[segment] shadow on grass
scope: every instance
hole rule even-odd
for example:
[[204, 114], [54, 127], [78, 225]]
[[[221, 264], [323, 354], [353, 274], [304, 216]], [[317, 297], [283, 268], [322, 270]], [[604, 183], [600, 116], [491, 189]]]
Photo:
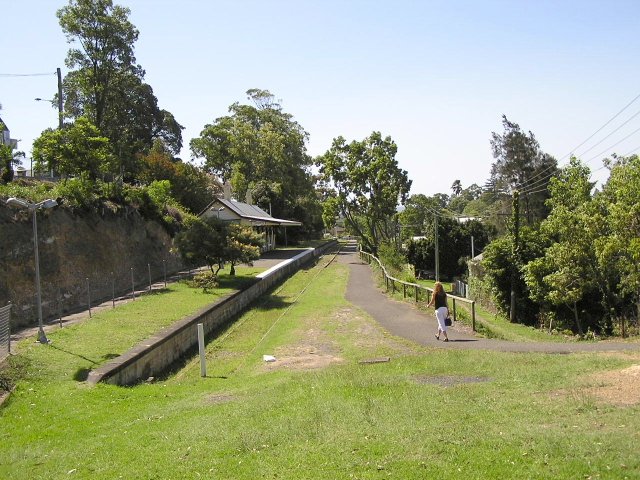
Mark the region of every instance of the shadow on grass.
[[275, 295], [265, 295], [260, 302], [253, 305], [253, 309], [254, 308], [259, 311], [264, 312], [273, 310], [284, 309], [290, 306], [293, 302], [285, 299], [285, 298]]
[[[50, 347], [54, 349], [67, 354], [81, 359], [87, 361], [91, 363], [92, 367], [98, 365], [103, 361], [118, 357], [120, 354], [112, 353], [107, 353], [101, 357], [101, 361], [97, 361], [80, 354], [75, 353], [64, 349], [50, 343]], [[74, 381], [82, 382], [86, 381], [90, 372], [92, 368], [86, 367], [81, 367], [76, 370], [73, 376]]]
[[233, 276], [226, 274], [220, 275], [218, 277], [219, 288], [243, 290], [258, 282], [260, 280], [254, 276], [239, 276], [237, 275]]

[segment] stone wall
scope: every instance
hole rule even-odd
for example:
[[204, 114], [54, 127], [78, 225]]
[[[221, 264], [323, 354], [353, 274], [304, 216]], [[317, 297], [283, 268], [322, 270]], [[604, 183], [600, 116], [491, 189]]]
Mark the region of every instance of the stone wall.
[[[114, 212], [106, 209], [99, 213], [78, 212], [61, 206], [37, 213], [43, 316], [45, 323], [58, 317], [87, 307], [90, 300], [93, 304], [111, 298], [114, 288], [116, 296], [132, 292], [132, 277], [136, 286], [142, 288], [149, 283], [149, 269], [153, 280], [162, 280], [166, 271], [168, 275], [182, 269], [182, 263], [177, 255], [170, 253], [172, 238], [159, 224], [143, 219], [136, 210], [129, 208]], [[13, 330], [37, 324], [37, 315], [32, 217], [30, 212], [10, 208], [0, 201], [0, 307], [10, 302], [14, 305], [11, 317]]]
[[130, 385], [162, 373], [179, 359], [197, 348], [197, 323], [203, 323], [205, 336], [221, 326], [230, 322], [260, 296], [295, 272], [302, 266], [309, 263], [329, 249], [335, 246], [338, 242], [332, 241], [316, 249], [310, 249], [289, 260], [283, 262], [257, 276], [258, 281], [243, 291], [236, 292], [220, 299], [195, 314], [188, 317], [163, 330], [117, 358], [89, 373], [88, 379], [90, 383], [104, 382], [120, 385]]

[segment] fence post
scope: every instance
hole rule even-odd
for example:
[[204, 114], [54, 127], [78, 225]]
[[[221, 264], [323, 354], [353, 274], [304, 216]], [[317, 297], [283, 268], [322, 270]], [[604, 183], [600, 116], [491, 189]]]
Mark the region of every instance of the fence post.
[[4, 348], [5, 340], [6, 337], [7, 355], [11, 355], [11, 350], [10, 346], [11, 342], [10, 322], [12, 303], [8, 302], [7, 306], [0, 307], [0, 360], [2, 360], [6, 357], [1, 352]]
[[419, 289], [417, 285], [414, 286], [415, 292], [415, 302], [418, 303], [419, 301], [419, 297], [418, 299], [419, 293]]
[[112, 308], [115, 308], [115, 284], [114, 273], [112, 272], [110, 272], [111, 276], [112, 288]]
[[454, 298], [452, 299], [453, 307], [453, 320], [455, 321], [457, 320], [456, 311], [456, 299]]
[[197, 324], [198, 341], [200, 362], [201, 377], [206, 377], [206, 361], [204, 341], [204, 331], [202, 322]]
[[151, 276], [150, 263], [148, 263], [148, 269], [149, 287], [149, 292], [151, 292], [152, 288]]
[[11, 345], [10, 323], [10, 318], [12, 305], [11, 302], [8, 302], [8, 316], [9, 316], [7, 325], [8, 339], [8, 352], [10, 355], [11, 351], [10, 347]]
[[472, 317], [472, 331], [476, 332], [475, 322], [476, 318], [475, 313], [475, 301], [472, 301], [471, 303]]
[[57, 290], [58, 311], [59, 323], [59, 327], [62, 328], [62, 297], [61, 292], [59, 287]]
[[132, 297], [135, 302], [135, 291], [134, 278], [134, 274], [133, 267], [131, 267], [131, 275], [132, 293]]
[[403, 298], [407, 299], [406, 298], [406, 285], [403, 281]]
[[87, 276], [86, 281], [87, 287], [88, 303], [88, 307], [89, 315], [90, 319], [92, 317], [91, 306], [91, 301], [90, 288], [89, 279]]
[[167, 287], [166, 272], [166, 261], [167, 260], [163, 259], [163, 269], [164, 285], [165, 289]]

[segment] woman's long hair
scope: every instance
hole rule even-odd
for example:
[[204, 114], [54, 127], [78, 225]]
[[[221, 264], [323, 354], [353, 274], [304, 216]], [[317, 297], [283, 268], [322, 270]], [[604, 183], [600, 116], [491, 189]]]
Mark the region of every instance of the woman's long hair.
[[436, 282], [434, 285], [434, 292], [433, 290], [434, 295], [444, 293], [444, 289], [441, 283], [440, 282]]

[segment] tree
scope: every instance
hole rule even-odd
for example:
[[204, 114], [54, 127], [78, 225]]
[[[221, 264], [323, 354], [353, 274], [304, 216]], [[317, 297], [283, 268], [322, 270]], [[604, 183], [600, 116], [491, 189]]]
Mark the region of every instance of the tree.
[[437, 197], [428, 197], [423, 194], [416, 194], [408, 197], [404, 205], [405, 208], [398, 215], [401, 228], [401, 238], [404, 240], [414, 236], [421, 236], [425, 235], [427, 231], [431, 231], [434, 217], [434, 212], [436, 212], [442, 207]]
[[[491, 229], [486, 227], [480, 222], [476, 220], [470, 220], [462, 223], [455, 218], [440, 217], [438, 221], [438, 253], [439, 269], [443, 277], [448, 278], [464, 275], [466, 271], [466, 262], [470, 256], [471, 250], [471, 237], [474, 236], [474, 244], [480, 251], [488, 244]], [[433, 223], [427, 231], [425, 237], [417, 240], [410, 240], [407, 245], [407, 260], [418, 270], [435, 271], [435, 224]]]
[[531, 299], [524, 278], [523, 273], [519, 267], [515, 279], [512, 274], [512, 268], [514, 264], [519, 266], [527, 263], [542, 256], [546, 245], [544, 237], [536, 230], [525, 226], [519, 231], [519, 259], [514, 258], [513, 241], [511, 234], [505, 235], [497, 238], [487, 245], [483, 252], [481, 267], [485, 274], [482, 281], [487, 291], [489, 291], [496, 307], [502, 314], [508, 315], [511, 308], [511, 294], [512, 290], [516, 293], [517, 315], [517, 322], [527, 325], [535, 325], [538, 319], [540, 306]]
[[171, 185], [172, 196], [183, 206], [193, 214], [199, 214], [208, 204], [217, 191], [221, 191], [221, 187], [215, 185], [212, 177], [207, 174], [200, 168], [189, 163], [184, 163], [173, 158], [163, 142], [157, 140], [150, 153], [141, 157], [141, 169], [138, 177], [140, 181], [147, 185], [156, 180], [168, 180]]
[[98, 176], [111, 170], [114, 158], [111, 152], [111, 147], [108, 139], [100, 134], [99, 130], [86, 117], [80, 117], [74, 122], [66, 125], [61, 129], [47, 129], [33, 142], [33, 156], [37, 168], [57, 171], [63, 175], [78, 175], [84, 172], [94, 181]]
[[104, 126], [105, 117], [111, 98], [117, 91], [118, 83], [123, 73], [139, 76], [143, 74], [141, 67], [136, 64], [133, 45], [137, 41], [139, 32], [129, 20], [130, 10], [113, 4], [112, 0], [69, 0], [69, 5], [57, 10], [57, 17], [69, 43], [79, 42], [80, 48], [70, 48], [65, 64], [71, 69], [78, 68], [65, 79], [65, 98], [72, 116], [89, 115], [95, 125], [100, 129]]
[[110, 139], [115, 151], [120, 159], [124, 171], [130, 179], [136, 178], [141, 166], [138, 160], [140, 153], [144, 154], [151, 150], [155, 142], [162, 142], [166, 151], [173, 156], [178, 155], [182, 147], [182, 131], [184, 127], [178, 123], [170, 112], [159, 108], [158, 101], [153, 92], [152, 87], [133, 74], [122, 74], [117, 82], [119, 86], [110, 98], [105, 114], [105, 119], [101, 128], [104, 134]]
[[[544, 311], [553, 311], [556, 318], [569, 320], [563, 310], [569, 311], [571, 315], [570, 319], [579, 333], [583, 334], [586, 326], [593, 326], [599, 330], [598, 322], [607, 311], [606, 305], [611, 296], [607, 275], [597, 255], [596, 244], [600, 238], [607, 238], [605, 218], [592, 201], [591, 191], [594, 185], [589, 179], [590, 169], [572, 157], [568, 166], [561, 170], [557, 178], [551, 180], [550, 186], [551, 198], [547, 201], [552, 213], [540, 225], [541, 232], [547, 237], [548, 244], [540, 258], [528, 262], [524, 267], [524, 277], [532, 298], [541, 304]], [[588, 316], [596, 321], [590, 322]], [[581, 319], [584, 311], [585, 319]]]
[[213, 217], [205, 219], [189, 216], [184, 223], [184, 229], [176, 235], [174, 242], [176, 247], [183, 259], [193, 265], [206, 264], [215, 277], [226, 262], [231, 262], [231, 275], [235, 274], [235, 265], [242, 262], [250, 262], [259, 258], [262, 241], [261, 237], [249, 227], [233, 224], [228, 224]]
[[452, 196], [449, 201], [447, 208], [452, 211], [461, 214], [465, 213], [466, 206], [475, 200], [477, 200], [482, 194], [482, 189], [477, 184], [473, 184], [464, 190], [461, 185], [457, 195]]
[[[14, 167], [20, 165], [21, 161], [25, 156], [24, 152], [18, 151], [15, 153], [11, 145], [0, 143], [0, 183], [8, 183], [12, 181], [14, 176]], [[0, 122], [0, 136], [5, 128], [4, 123]], [[0, 105], [0, 110], [2, 109], [2, 105]]]
[[205, 168], [224, 182], [230, 182], [236, 198], [244, 201], [248, 191], [257, 205], [278, 218], [296, 218], [308, 225], [318, 225], [319, 214], [309, 218], [304, 216], [310, 203], [318, 203], [313, 186], [313, 179], [309, 171], [312, 161], [306, 151], [307, 134], [299, 123], [294, 120], [292, 115], [284, 112], [272, 94], [266, 90], [252, 89], [246, 92], [253, 105], [247, 105], [236, 102], [229, 107], [229, 115], [218, 118], [202, 130], [199, 137], [192, 140], [190, 145], [193, 156], [205, 159]]
[[353, 141], [348, 145], [343, 137], [334, 138], [332, 146], [325, 154], [317, 159], [321, 174], [325, 180], [333, 185], [336, 195], [328, 207], [344, 218], [351, 228], [361, 239], [365, 249], [374, 253], [382, 242], [393, 239], [397, 233], [395, 220], [398, 203], [404, 204], [412, 183], [408, 178], [407, 172], [399, 168], [395, 159], [397, 146], [389, 136], [383, 138], [379, 132], [374, 132], [362, 141]]
[[[608, 180], [597, 199], [606, 213], [606, 217], [610, 230], [610, 235], [606, 238], [601, 238], [596, 245], [600, 259], [608, 265], [609, 270], [615, 269], [619, 274], [617, 288], [621, 296], [625, 296], [631, 300], [627, 303], [633, 308], [635, 303], [635, 317], [640, 319], [640, 201], [638, 195], [640, 188], [640, 159], [636, 154], [629, 157], [615, 157], [611, 165], [611, 172]], [[629, 315], [631, 311], [619, 313]]]
[[529, 223], [542, 220], [547, 214], [544, 202], [548, 197], [547, 187], [549, 180], [557, 171], [557, 162], [553, 157], [541, 151], [540, 146], [532, 132], [524, 133], [518, 124], [510, 121], [503, 114], [502, 121], [504, 130], [503, 134], [492, 133], [491, 145], [493, 154], [496, 161], [492, 166], [490, 183], [495, 190], [510, 193], [516, 189], [521, 192], [523, 204], [523, 210]]
[[176, 248], [184, 260], [191, 265], [199, 265], [206, 264], [214, 275], [217, 275], [221, 267], [220, 262], [225, 246], [225, 238], [222, 232], [221, 226], [216, 219], [209, 219], [205, 220], [195, 216], [190, 216], [185, 219], [183, 225], [183, 230], [176, 235], [174, 242]]
[[452, 185], [451, 188], [453, 195], [456, 197], [460, 195], [462, 191], [462, 186], [460, 180], [455, 180]]
[[66, 115], [74, 119], [85, 116], [109, 139], [121, 163], [115, 168], [133, 178], [137, 172], [136, 154], [149, 151], [155, 138], [162, 138], [172, 152], [178, 153], [182, 145], [181, 126], [170, 113], [159, 108], [151, 87], [143, 82], [144, 70], [135, 62], [134, 45], [138, 38], [139, 32], [129, 20], [130, 10], [113, 4], [112, 0], [69, 0], [69, 4], [57, 11], [58, 19], [69, 43], [79, 43], [79, 48], [69, 49], [65, 64], [72, 70], [65, 77], [63, 84]]
[[241, 263], [248, 263], [258, 259], [260, 256], [260, 248], [263, 244], [262, 237], [251, 228], [235, 224], [228, 224], [226, 227], [227, 240], [220, 263], [221, 264], [227, 261], [230, 262], [230, 275], [235, 275], [235, 265]]
[[24, 152], [19, 151], [15, 153], [10, 145], [0, 144], [0, 182], [4, 183], [8, 183], [12, 181], [14, 177], [14, 167], [20, 165], [21, 161], [25, 156]]

